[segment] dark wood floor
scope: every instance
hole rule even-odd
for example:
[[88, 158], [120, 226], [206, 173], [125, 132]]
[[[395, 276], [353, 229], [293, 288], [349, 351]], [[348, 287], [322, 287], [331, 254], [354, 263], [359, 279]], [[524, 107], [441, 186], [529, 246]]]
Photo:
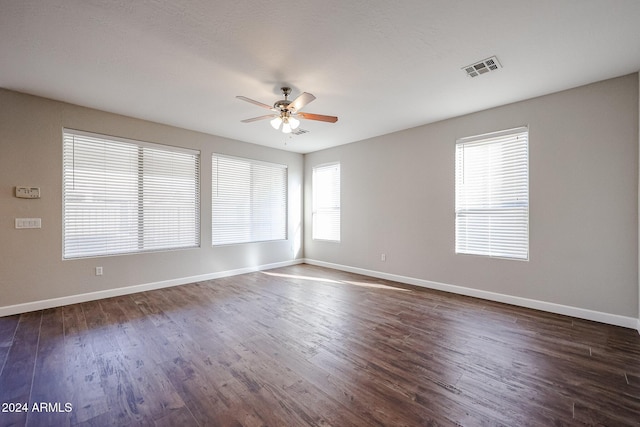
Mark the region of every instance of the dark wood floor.
[[396, 283], [307, 265], [296, 266], [7, 317], [0, 319], [0, 402], [5, 410], [16, 410], [15, 404], [27, 404], [28, 412], [0, 412], [0, 425], [58, 426], [147, 425], [170, 426], [362, 426], [477, 425], [534, 426], [581, 425], [640, 425], [640, 337], [636, 331], [486, 301], [400, 285]]

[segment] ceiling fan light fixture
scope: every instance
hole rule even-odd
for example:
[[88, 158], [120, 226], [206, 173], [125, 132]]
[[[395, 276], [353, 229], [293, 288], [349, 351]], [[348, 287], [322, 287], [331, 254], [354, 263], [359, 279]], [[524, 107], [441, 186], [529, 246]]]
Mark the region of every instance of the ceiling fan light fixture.
[[275, 129], [278, 130], [283, 121], [281, 117], [278, 116], [270, 121], [271, 126]]
[[290, 126], [291, 129], [293, 130], [297, 129], [300, 124], [300, 121], [293, 117], [289, 117], [288, 122]]
[[292, 128], [288, 122], [283, 122], [282, 131], [282, 132], [286, 134], [291, 133], [292, 129]]

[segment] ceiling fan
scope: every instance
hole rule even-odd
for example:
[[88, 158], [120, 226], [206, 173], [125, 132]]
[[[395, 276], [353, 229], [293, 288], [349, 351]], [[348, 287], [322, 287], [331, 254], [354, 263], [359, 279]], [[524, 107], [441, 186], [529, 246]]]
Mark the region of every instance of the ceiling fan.
[[338, 117], [302, 112], [300, 110], [315, 99], [314, 95], [304, 92], [297, 97], [292, 101], [287, 98], [291, 92], [291, 87], [281, 87], [284, 99], [277, 101], [271, 106], [251, 99], [243, 96], [235, 96], [237, 98], [274, 112], [275, 113], [242, 120], [240, 122], [247, 123], [272, 118], [270, 122], [273, 128], [277, 130], [281, 128], [283, 133], [289, 133], [298, 127], [300, 123], [297, 118], [334, 123], [338, 120]]

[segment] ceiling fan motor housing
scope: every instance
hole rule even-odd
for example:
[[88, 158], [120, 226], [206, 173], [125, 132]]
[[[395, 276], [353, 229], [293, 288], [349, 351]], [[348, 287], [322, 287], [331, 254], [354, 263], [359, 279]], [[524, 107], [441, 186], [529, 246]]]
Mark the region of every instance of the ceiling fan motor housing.
[[283, 111], [287, 110], [288, 107], [291, 102], [288, 98], [288, 97], [291, 92], [291, 88], [289, 87], [281, 87], [281, 89], [284, 95], [285, 99], [277, 101], [274, 104], [274, 108], [279, 109], [277, 110]]
[[287, 108], [291, 102], [290, 100], [284, 99], [285, 100], [280, 100], [275, 102], [273, 107], [281, 111], [287, 110]]

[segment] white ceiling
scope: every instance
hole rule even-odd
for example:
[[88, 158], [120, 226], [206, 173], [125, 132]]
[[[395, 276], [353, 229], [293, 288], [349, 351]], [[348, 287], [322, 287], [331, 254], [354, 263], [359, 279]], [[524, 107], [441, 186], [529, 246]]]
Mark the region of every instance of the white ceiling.
[[[640, 67], [640, 0], [326, 0], [322, 1], [160, 0], [0, 0], [0, 87], [239, 140], [304, 153], [343, 144], [638, 71]], [[293, 88], [292, 98], [304, 90], [318, 97], [302, 111], [340, 116], [336, 124], [303, 120], [301, 127], [310, 133], [290, 137], [272, 129], [267, 120], [244, 124], [239, 120], [262, 115], [267, 111], [235, 98], [238, 94], [269, 104], [281, 98], [279, 88], [286, 84]], [[496, 54], [504, 68], [476, 78], [468, 78], [460, 68]]]

